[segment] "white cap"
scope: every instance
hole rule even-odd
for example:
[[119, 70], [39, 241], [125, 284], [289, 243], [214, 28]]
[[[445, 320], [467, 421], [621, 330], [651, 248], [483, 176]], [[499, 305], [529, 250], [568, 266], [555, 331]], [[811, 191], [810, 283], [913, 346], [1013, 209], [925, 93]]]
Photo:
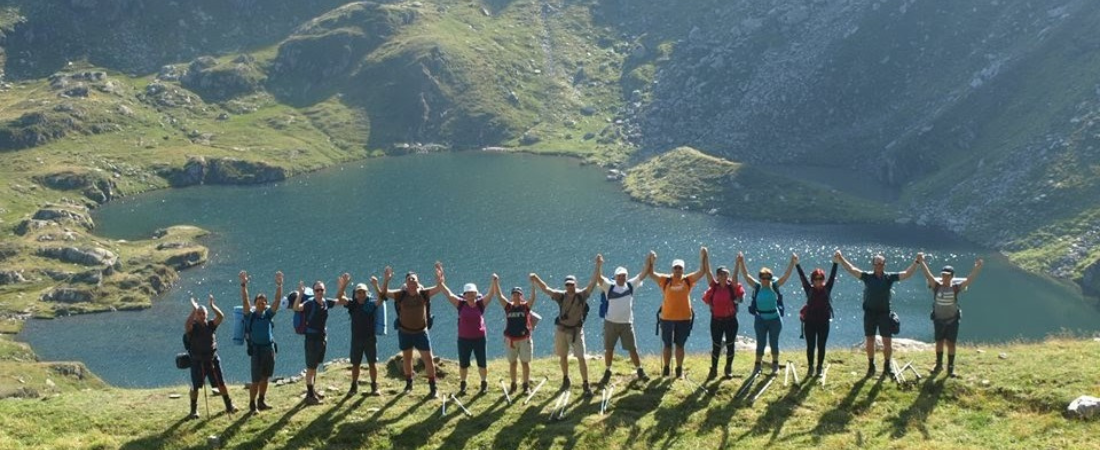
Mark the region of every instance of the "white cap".
[[622, 275], [628, 275], [628, 270], [624, 267], [620, 266], [615, 269], [614, 274], [615, 276]]
[[672, 267], [676, 267], [678, 266], [682, 268], [685, 268], [685, 262], [681, 259], [676, 259], [672, 261]]
[[478, 290], [476, 284], [472, 283], [466, 283], [463, 288], [463, 293], [472, 292], [478, 292]]

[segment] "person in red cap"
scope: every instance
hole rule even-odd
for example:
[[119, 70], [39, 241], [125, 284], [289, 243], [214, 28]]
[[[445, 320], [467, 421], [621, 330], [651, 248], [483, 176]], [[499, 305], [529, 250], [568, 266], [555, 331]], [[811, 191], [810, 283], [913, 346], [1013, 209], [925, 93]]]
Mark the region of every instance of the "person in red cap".
[[955, 368], [956, 344], [961, 316], [961, 310], [958, 305], [958, 295], [967, 289], [970, 284], [979, 274], [983, 266], [982, 258], [977, 259], [971, 272], [965, 279], [959, 280], [954, 277], [955, 271], [951, 265], [945, 265], [941, 270], [939, 280], [934, 277], [929, 268], [923, 254], [918, 254], [918, 259], [929, 287], [933, 292], [933, 309], [931, 315], [934, 327], [934, 335], [936, 342], [936, 363], [932, 373], [939, 373], [942, 369], [945, 341], [948, 353], [948, 377], [956, 377]]

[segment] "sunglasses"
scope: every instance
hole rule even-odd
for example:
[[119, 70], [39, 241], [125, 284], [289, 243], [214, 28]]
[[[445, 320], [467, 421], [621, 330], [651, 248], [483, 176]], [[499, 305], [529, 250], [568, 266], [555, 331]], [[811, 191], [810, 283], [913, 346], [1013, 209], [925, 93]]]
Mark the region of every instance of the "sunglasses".
[[771, 280], [772, 278], [772, 276], [770, 275], [761, 275], [760, 278], [762, 280]]
[[326, 290], [323, 288], [313, 288], [314, 292], [323, 292]]
[[810, 280], [814, 281], [822, 281], [826, 280], [822, 277], [815, 277]]

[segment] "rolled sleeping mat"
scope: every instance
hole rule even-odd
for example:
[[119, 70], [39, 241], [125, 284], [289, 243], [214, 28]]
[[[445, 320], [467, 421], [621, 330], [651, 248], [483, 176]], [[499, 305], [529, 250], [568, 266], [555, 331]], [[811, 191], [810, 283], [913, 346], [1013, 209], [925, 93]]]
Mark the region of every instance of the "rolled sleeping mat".
[[244, 324], [244, 312], [242, 306], [235, 306], [233, 309], [233, 335], [232, 339], [234, 344], [239, 345], [244, 345], [244, 340], [245, 329]]
[[388, 315], [387, 310], [384, 303], [380, 307], [375, 308], [375, 335], [387, 335], [387, 329], [386, 325], [388, 321]]
[[530, 313], [530, 321], [532, 330], [537, 327], [538, 323], [542, 320], [542, 316], [532, 311]]

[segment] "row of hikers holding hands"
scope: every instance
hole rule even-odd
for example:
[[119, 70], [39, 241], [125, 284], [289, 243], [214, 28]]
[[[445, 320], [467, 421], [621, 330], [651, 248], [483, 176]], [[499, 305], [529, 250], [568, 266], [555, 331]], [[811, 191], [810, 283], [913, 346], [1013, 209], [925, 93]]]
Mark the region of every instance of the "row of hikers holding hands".
[[[749, 288], [752, 292], [750, 306], [756, 339], [754, 374], [761, 371], [766, 346], [771, 347], [771, 373], [778, 372], [779, 350], [778, 337], [783, 327], [784, 306], [780, 289], [796, 269], [807, 301], [799, 314], [804, 326], [808, 375], [821, 376], [832, 315], [831, 293], [839, 266], [863, 283], [864, 332], [869, 376], [875, 375], [875, 335], [882, 336], [886, 371], [891, 371], [891, 336], [896, 332], [890, 306], [892, 285], [921, 270], [934, 294], [932, 317], [935, 331], [937, 372], [942, 371], [944, 344], [948, 352], [948, 374], [953, 376], [959, 319], [958, 296], [980, 272], [983, 260], [978, 259], [968, 277], [962, 283], [953, 283], [954, 269], [946, 265], [935, 278], [920, 252], [904, 272], [885, 272], [885, 257], [874, 255], [870, 272], [855, 267], [837, 249], [828, 276], [823, 268], [815, 268], [807, 279], [797, 255], [793, 255], [783, 275], [777, 278], [769, 267], [762, 267], [755, 277], [748, 272], [743, 255], [738, 253], [733, 273], [724, 265], [712, 271], [706, 247], [700, 249], [700, 269], [686, 274], [684, 260], [673, 260], [670, 273], [655, 272], [656, 253], [649, 251], [640, 273], [631, 278], [626, 267], [616, 267], [612, 280], [603, 276], [603, 255], [596, 255], [594, 275], [582, 289], [573, 275], [566, 276], [563, 289], [552, 289], [536, 273], [531, 273], [529, 295], [520, 287], [511, 288], [506, 298], [495, 273], [484, 296], [472, 282], [464, 285], [460, 295], [448, 288], [442, 263], [435, 263], [436, 286], [424, 287], [415, 271], [406, 273], [401, 287], [389, 289], [393, 270], [385, 267], [381, 287], [376, 277], [370, 277], [373, 298], [365, 283], [356, 284], [350, 299], [344, 294], [352, 279], [347, 272], [338, 278], [335, 295], [326, 297], [324, 281], [313, 282], [311, 299], [303, 282], [289, 295], [291, 307], [302, 317], [306, 368], [306, 405], [321, 404], [323, 395], [313, 386], [317, 368], [325, 358], [329, 310], [342, 305], [350, 315], [352, 380], [347, 395], [357, 394], [362, 360], [367, 358], [371, 395], [378, 395], [376, 317], [385, 300], [393, 300], [397, 311], [396, 326], [407, 393], [413, 389], [413, 350], [417, 351], [425, 367], [431, 397], [437, 396], [436, 376], [429, 330], [432, 324], [430, 298], [441, 293], [458, 310], [459, 395], [466, 394], [468, 369], [474, 359], [480, 376], [480, 392], [487, 391], [485, 310], [495, 298], [505, 310], [504, 344], [510, 368], [511, 392], [517, 392], [517, 368], [522, 367], [522, 392], [530, 392], [529, 367], [533, 352], [532, 329], [539, 316], [532, 311], [540, 290], [559, 306], [555, 319], [554, 350], [560, 361], [563, 391], [571, 387], [568, 358], [571, 353], [577, 357], [584, 395], [593, 395], [588, 376], [584, 325], [590, 299], [598, 286], [607, 300], [601, 303], [605, 370], [599, 384], [606, 384], [612, 376], [611, 366], [616, 344], [628, 352], [639, 380], [648, 381], [637, 351], [633, 315], [633, 294], [648, 278], [657, 284], [663, 296], [657, 319], [662, 343], [662, 376], [669, 376], [674, 355], [676, 377], [681, 377], [685, 345], [695, 322], [689, 294], [705, 275], [708, 286], [702, 298], [711, 311], [710, 332], [713, 345], [708, 379], [716, 378], [723, 348], [725, 352], [724, 377], [731, 378], [738, 324], [736, 314]], [[269, 409], [265, 396], [277, 352], [271, 325], [280, 304], [261, 293], [250, 299], [248, 273], [240, 272], [242, 306], [251, 365], [250, 412]], [[225, 317], [210, 296], [209, 303], [216, 317], [209, 319], [207, 309], [192, 300], [193, 308], [184, 329], [191, 338], [191, 418], [197, 418], [197, 394], [205, 378], [220, 389], [228, 412], [236, 411], [223, 384], [214, 331]], [[275, 299], [282, 299], [284, 277], [280, 271], [275, 276]]]

